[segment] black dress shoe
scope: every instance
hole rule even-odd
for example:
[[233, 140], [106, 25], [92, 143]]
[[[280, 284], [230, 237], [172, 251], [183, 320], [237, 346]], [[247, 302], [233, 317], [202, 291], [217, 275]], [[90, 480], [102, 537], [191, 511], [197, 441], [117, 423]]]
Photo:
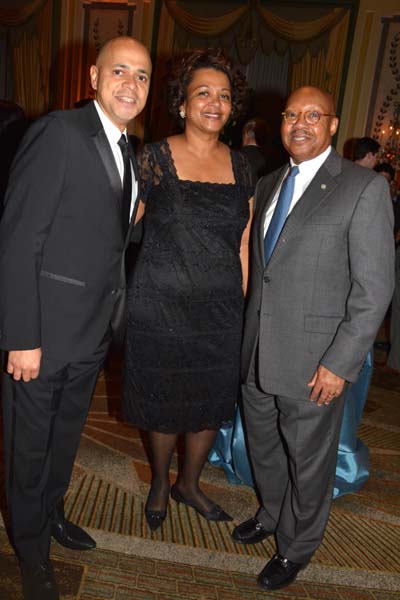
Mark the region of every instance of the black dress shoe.
[[199, 507], [195, 505], [183, 496], [175, 485], [171, 489], [171, 496], [176, 502], [184, 504], [193, 508], [202, 516], [206, 519], [212, 521], [232, 521], [233, 517], [226, 513], [219, 505], [216, 504], [215, 503], [210, 511], [204, 511]]
[[257, 580], [258, 584], [262, 589], [271, 591], [283, 588], [294, 582], [297, 576], [298, 572], [306, 567], [308, 563], [295, 563], [278, 554], [269, 561], [259, 575]]
[[20, 565], [24, 600], [59, 600], [60, 597], [56, 581], [55, 580], [52, 566], [50, 562], [42, 563], [44, 564], [30, 565], [21, 561]]
[[240, 524], [235, 528], [231, 534], [232, 537], [235, 542], [241, 544], [254, 544], [259, 542], [272, 535], [273, 535], [273, 532], [266, 529], [263, 526], [257, 519], [253, 517]]
[[63, 546], [74, 550], [78, 550], [82, 551], [94, 549], [96, 546], [96, 541], [81, 528], [69, 521], [57, 515], [55, 515], [52, 521], [51, 530], [51, 535], [57, 542]]
[[161, 511], [155, 510], [151, 510], [145, 507], [145, 517], [149, 527], [153, 532], [160, 527], [164, 521], [166, 517], [167, 511], [166, 509]]

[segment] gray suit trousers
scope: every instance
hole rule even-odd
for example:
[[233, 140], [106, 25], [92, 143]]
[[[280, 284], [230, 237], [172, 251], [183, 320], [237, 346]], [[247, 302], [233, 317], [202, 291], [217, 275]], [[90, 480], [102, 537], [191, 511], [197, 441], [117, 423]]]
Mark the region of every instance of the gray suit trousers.
[[242, 387], [245, 422], [253, 471], [261, 502], [257, 517], [266, 529], [275, 531], [278, 552], [293, 562], [302, 563], [308, 562], [322, 541], [330, 512], [339, 438], [344, 402], [343, 395], [327, 405], [320, 406], [308, 400], [277, 396], [263, 392], [257, 383], [253, 368], [248, 382]]

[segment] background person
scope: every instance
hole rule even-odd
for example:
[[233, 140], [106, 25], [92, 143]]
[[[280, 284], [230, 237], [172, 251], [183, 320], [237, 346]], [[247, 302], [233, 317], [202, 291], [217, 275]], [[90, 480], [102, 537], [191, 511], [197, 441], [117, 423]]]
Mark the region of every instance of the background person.
[[378, 159], [378, 153], [380, 149], [380, 145], [377, 141], [372, 138], [368, 137], [363, 137], [355, 140], [354, 147], [354, 162], [361, 166], [366, 167], [372, 169], [377, 165]]
[[199, 486], [199, 478], [218, 429], [232, 422], [239, 386], [240, 349], [244, 295], [247, 281], [248, 241], [252, 204], [251, 174], [244, 157], [219, 141], [220, 133], [230, 117], [238, 114], [246, 89], [244, 77], [221, 52], [198, 50], [176, 59], [173, 64], [169, 87], [170, 109], [173, 115], [181, 117], [184, 133], [145, 147], [139, 161], [142, 185], [139, 217], [144, 210], [144, 235], [133, 277], [128, 288], [128, 320], [124, 375], [124, 412], [128, 421], [149, 432], [152, 481], [145, 509], [146, 518], [151, 529], [159, 527], [165, 518], [170, 489], [169, 468], [179, 433], [185, 435], [184, 463], [171, 492], [172, 499], [194, 507], [205, 519], [223, 521], [232, 518], [203, 493]]
[[375, 166], [374, 170], [381, 175], [386, 179], [389, 185], [390, 192], [392, 200], [392, 204], [394, 213], [394, 231], [396, 246], [400, 241], [399, 237], [400, 227], [400, 203], [399, 192], [395, 177], [396, 177], [396, 172], [393, 166], [388, 162], [381, 162]]
[[246, 157], [250, 164], [253, 175], [253, 181], [255, 182], [262, 176], [268, 173], [268, 158], [265, 149], [270, 135], [267, 124], [264, 120], [258, 117], [254, 117], [246, 122], [243, 127], [242, 134], [242, 146], [239, 151]]
[[129, 208], [134, 213], [135, 185], [125, 186], [127, 176], [135, 183], [131, 167], [135, 165], [132, 151], [125, 166], [119, 142], [129, 151], [122, 137], [128, 123], [144, 108], [149, 89], [151, 63], [147, 49], [133, 38], [123, 37], [112, 40], [104, 46], [90, 72], [92, 86], [96, 91], [96, 100], [77, 110], [50, 113], [33, 124], [22, 142], [12, 170], [0, 232], [0, 347], [8, 352], [3, 380], [3, 402], [7, 489], [12, 541], [21, 566], [24, 598], [30, 600], [58, 600], [59, 595], [49, 558], [51, 536], [66, 547], [82, 550], [93, 548], [96, 544], [85, 532], [64, 518], [63, 497], [68, 487], [76, 453], [100, 367], [108, 347], [110, 320], [121, 312], [125, 290], [123, 255], [128, 240]]
[[400, 202], [397, 195], [397, 187], [395, 183], [395, 170], [390, 163], [382, 162], [375, 167], [375, 171], [385, 178], [388, 182], [391, 194], [394, 214], [394, 232], [396, 247], [395, 274], [395, 290], [392, 301], [390, 312], [390, 346], [386, 364], [390, 369], [400, 372], [400, 248], [399, 244], [400, 240]]

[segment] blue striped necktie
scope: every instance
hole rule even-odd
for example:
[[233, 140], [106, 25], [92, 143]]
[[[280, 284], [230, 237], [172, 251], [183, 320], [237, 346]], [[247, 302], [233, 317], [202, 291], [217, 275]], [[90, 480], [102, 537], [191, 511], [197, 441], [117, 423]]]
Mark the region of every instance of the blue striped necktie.
[[286, 220], [291, 203], [293, 195], [295, 183], [295, 178], [299, 171], [298, 166], [293, 166], [282, 185], [272, 218], [267, 230], [264, 240], [265, 263], [267, 264], [271, 256], [282, 229]]

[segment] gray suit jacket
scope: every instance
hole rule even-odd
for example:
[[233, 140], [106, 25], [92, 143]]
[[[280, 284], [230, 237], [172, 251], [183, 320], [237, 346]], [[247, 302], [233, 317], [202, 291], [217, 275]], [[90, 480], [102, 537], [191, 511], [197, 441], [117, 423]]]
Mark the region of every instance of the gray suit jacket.
[[394, 282], [393, 212], [387, 182], [373, 171], [344, 160], [333, 149], [288, 217], [268, 265], [264, 262], [263, 231], [265, 213], [286, 171], [285, 167], [261, 179], [256, 188], [256, 207], [252, 233], [251, 272], [248, 303], [246, 312], [242, 358], [242, 379], [247, 381], [253, 358], [257, 356], [260, 386], [268, 393], [298, 398], [309, 398], [310, 390], [307, 385], [319, 363], [351, 383], [356, 380], [392, 297]]

